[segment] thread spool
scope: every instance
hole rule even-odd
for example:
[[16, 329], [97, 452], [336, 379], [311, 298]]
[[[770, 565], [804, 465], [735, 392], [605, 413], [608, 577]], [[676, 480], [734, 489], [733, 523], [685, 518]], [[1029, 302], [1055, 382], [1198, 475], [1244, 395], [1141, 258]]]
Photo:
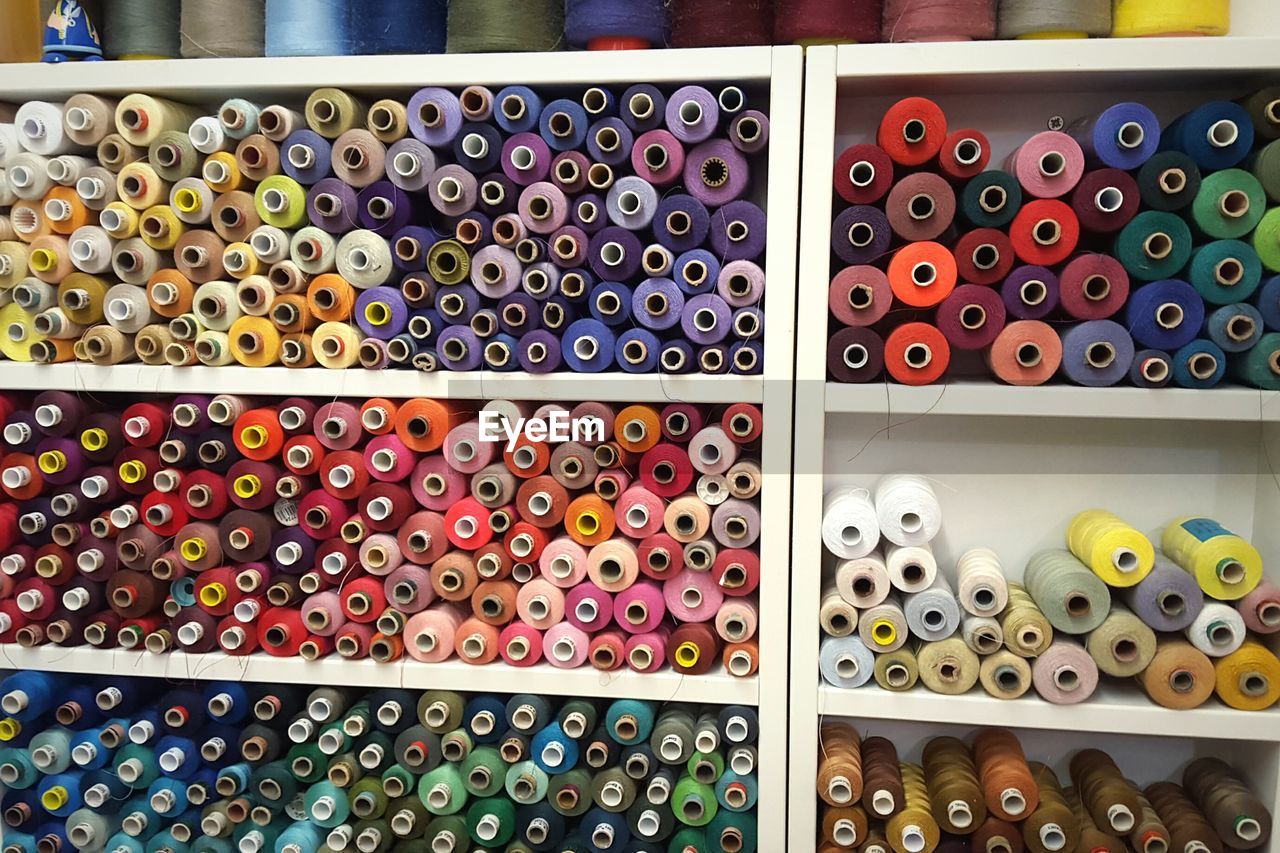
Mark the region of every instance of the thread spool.
[[181, 55], [186, 58], [216, 57], [263, 56], [265, 52], [265, 29], [264, 4], [253, 0], [232, 0], [231, 4], [213, 14], [207, 5], [196, 2], [183, 2], [181, 10]]

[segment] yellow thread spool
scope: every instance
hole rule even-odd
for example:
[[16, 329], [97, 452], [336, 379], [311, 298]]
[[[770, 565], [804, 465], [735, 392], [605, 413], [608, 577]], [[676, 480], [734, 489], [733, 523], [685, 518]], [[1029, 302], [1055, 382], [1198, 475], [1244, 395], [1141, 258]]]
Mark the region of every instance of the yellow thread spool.
[[65, 470], [67, 463], [66, 455], [62, 451], [55, 450], [44, 452], [38, 455], [37, 464], [43, 474], [55, 474]]
[[182, 542], [180, 546], [180, 552], [183, 558], [189, 562], [197, 562], [203, 559], [208, 552], [208, 547], [206, 542], [202, 539], [198, 537], [193, 537]]
[[41, 805], [49, 812], [62, 808], [68, 802], [69, 796], [68, 792], [64, 786], [54, 786], [41, 795]]
[[357, 361], [361, 335], [351, 326], [338, 322], [327, 322], [321, 324], [312, 335], [313, 352], [316, 359], [323, 367], [331, 369], [344, 369], [353, 366]]
[[203, 203], [200, 194], [188, 187], [176, 189], [173, 195], [173, 206], [182, 213], [192, 215], [199, 213], [203, 207]]
[[129, 239], [138, 235], [140, 215], [137, 210], [124, 202], [116, 201], [107, 205], [100, 216], [102, 226], [112, 238], [119, 240]]
[[80, 439], [81, 446], [92, 453], [103, 449], [108, 445], [109, 437], [105, 430], [98, 428], [91, 428], [82, 432]]
[[47, 273], [55, 269], [58, 263], [58, 257], [56, 252], [50, 248], [44, 247], [35, 249], [30, 252], [28, 259], [28, 265], [35, 273]]
[[1112, 37], [1121, 38], [1155, 36], [1186, 35], [1225, 36], [1230, 28], [1230, 0], [1115, 0], [1113, 7]]
[[35, 330], [31, 317], [15, 302], [0, 308], [0, 354], [11, 361], [24, 362], [31, 362], [33, 358], [30, 351], [32, 346], [46, 338]]
[[286, 176], [274, 175], [265, 179], [258, 187], [255, 193], [255, 207], [261, 220], [266, 224], [288, 230], [298, 229], [307, 223], [306, 192], [298, 182]]
[[1155, 556], [1154, 548], [1149, 539], [1117, 516], [1105, 510], [1081, 511], [1069, 524], [1067, 540], [1070, 551], [1107, 584], [1116, 587], [1130, 587], [1140, 582], [1153, 569]]
[[1241, 598], [1256, 587], [1262, 576], [1262, 560], [1258, 551], [1247, 541], [1208, 518], [1189, 516], [1172, 521], [1165, 529], [1161, 541], [1162, 551], [1183, 569], [1193, 575], [1202, 589], [1213, 598], [1229, 601]]
[[202, 167], [201, 176], [214, 192], [222, 194], [234, 191], [240, 188], [244, 180], [233, 153], [223, 151], [208, 155]]
[[159, 251], [171, 250], [186, 231], [186, 224], [179, 219], [173, 209], [167, 205], [156, 205], [146, 210], [139, 219], [139, 231], [144, 242], [149, 246]]
[[885, 647], [892, 646], [897, 638], [897, 631], [895, 626], [891, 620], [879, 619], [873, 622], [872, 626], [871, 635], [873, 640], [878, 646]]
[[0, 741], [9, 741], [14, 739], [20, 735], [22, 731], [22, 724], [17, 720], [11, 717], [0, 720]]
[[130, 460], [121, 464], [119, 468], [119, 477], [125, 482], [131, 484], [139, 483], [145, 479], [147, 475], [147, 469], [144, 463], [139, 460]]
[[227, 589], [223, 584], [214, 582], [207, 585], [202, 588], [199, 596], [201, 603], [206, 607], [215, 607], [220, 605], [226, 601], [227, 597]]
[[134, 209], [142, 211], [160, 204], [168, 199], [171, 187], [148, 163], [134, 162], [123, 167], [117, 177], [117, 191], [121, 200]]
[[260, 493], [262, 484], [260, 478], [252, 474], [246, 474], [236, 478], [233, 482], [233, 489], [235, 494], [242, 499], [248, 499], [254, 497]]
[[700, 651], [697, 645], [691, 642], [684, 642], [679, 645], [676, 650], [675, 655], [676, 662], [683, 667], [690, 668], [696, 665], [700, 659]]
[[1269, 708], [1280, 700], [1280, 659], [1261, 644], [1253, 640], [1246, 640], [1235, 652], [1214, 660], [1215, 678], [1215, 690], [1220, 699], [1230, 707], [1245, 711], [1260, 711]]
[[242, 316], [233, 323], [228, 332], [229, 344], [233, 358], [242, 365], [252, 367], [266, 367], [277, 363], [281, 360], [282, 342], [279, 330], [265, 317], [249, 316]]
[[593, 511], [588, 511], [580, 514], [575, 522], [575, 526], [578, 532], [584, 536], [593, 536], [598, 532], [600, 524], [600, 519], [597, 513]]

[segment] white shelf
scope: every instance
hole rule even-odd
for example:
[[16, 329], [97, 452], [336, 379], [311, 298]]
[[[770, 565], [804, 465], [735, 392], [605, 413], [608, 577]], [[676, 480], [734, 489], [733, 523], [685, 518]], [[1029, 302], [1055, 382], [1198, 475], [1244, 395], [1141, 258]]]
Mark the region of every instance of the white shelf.
[[1280, 742], [1280, 711], [1242, 712], [1227, 707], [1214, 698], [1199, 708], [1183, 712], [1157, 706], [1135, 686], [1113, 683], [1101, 684], [1090, 699], [1077, 705], [1054, 705], [1031, 693], [1015, 700], [999, 700], [977, 689], [961, 696], [939, 695], [920, 685], [906, 692], [890, 692], [875, 685], [849, 690], [823, 685], [819, 688], [819, 714], [862, 720], [905, 720], [979, 726], [999, 725], [1020, 728], [1126, 734], [1140, 733], [1160, 736], [1267, 742]]
[[1280, 393], [1239, 387], [1223, 387], [1205, 391], [1175, 388], [1145, 389], [1124, 387], [1098, 388], [1052, 385], [1029, 388], [1007, 386], [980, 380], [953, 380], [945, 384], [916, 387], [887, 382], [863, 384], [826, 383], [826, 409], [828, 413], [919, 415], [949, 415], [995, 417], [1037, 417], [1259, 422], [1280, 422]]
[[134, 364], [99, 366], [71, 362], [53, 365], [35, 365], [0, 362], [0, 387], [11, 390], [57, 389], [93, 393], [233, 393], [290, 396], [342, 397], [347, 396], [420, 397], [481, 400], [503, 398], [526, 400], [594, 400], [616, 402], [703, 402], [707, 403], [764, 402], [764, 378], [757, 376], [582, 374], [567, 373], [542, 375], [472, 371], [424, 373], [416, 370], [312, 369], [225, 367], [175, 367]]
[[233, 656], [222, 653], [191, 654], [179, 651], [158, 655], [143, 651], [45, 646], [30, 649], [11, 644], [0, 646], [0, 667], [91, 674], [105, 673], [184, 680], [209, 680], [311, 684], [339, 684], [362, 687], [393, 687], [511, 693], [520, 690], [554, 695], [642, 699], [691, 703], [759, 705], [758, 678], [740, 679], [718, 671], [702, 676], [689, 676], [669, 671], [641, 675], [630, 670], [603, 672], [591, 668], [559, 669], [543, 662], [528, 668], [516, 668], [500, 662], [478, 667], [455, 661], [429, 664], [406, 658], [388, 665], [370, 660], [350, 661], [334, 656], [310, 662], [297, 658], [275, 658], [267, 655]]

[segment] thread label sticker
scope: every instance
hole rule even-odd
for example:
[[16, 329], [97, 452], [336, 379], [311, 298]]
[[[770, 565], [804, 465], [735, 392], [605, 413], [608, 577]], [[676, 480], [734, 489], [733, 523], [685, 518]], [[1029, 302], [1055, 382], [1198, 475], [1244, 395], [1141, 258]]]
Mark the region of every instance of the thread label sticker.
[[1204, 518], [1194, 518], [1183, 522], [1180, 526], [1189, 533], [1200, 541], [1205, 542], [1220, 536], [1233, 536], [1231, 532], [1212, 519]]
[[481, 411], [480, 416], [479, 440], [488, 443], [505, 442], [507, 452], [514, 452], [521, 436], [534, 443], [597, 442], [605, 441], [605, 425], [603, 419], [594, 416], [571, 418], [569, 412], [563, 410], [551, 411], [548, 418], [519, 418], [513, 421], [497, 411]]

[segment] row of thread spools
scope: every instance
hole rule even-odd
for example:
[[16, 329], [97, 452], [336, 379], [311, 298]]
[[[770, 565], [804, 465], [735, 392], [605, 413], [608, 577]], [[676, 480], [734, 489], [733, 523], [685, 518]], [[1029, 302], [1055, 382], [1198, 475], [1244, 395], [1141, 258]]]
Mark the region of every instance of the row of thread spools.
[[113, 676], [86, 678], [24, 671], [0, 682], [0, 702], [9, 716], [0, 723], [0, 775], [6, 784], [3, 807], [5, 849], [25, 853], [51, 849], [129, 853], [147, 850], [288, 853], [493, 849], [517, 851], [658, 851], [689, 849], [749, 853], [755, 849], [757, 719], [754, 709], [737, 706], [704, 707], [621, 700], [552, 699], [530, 694], [503, 695], [215, 683], [189, 686]]
[[1149, 538], [1113, 514], [1099, 509], [1080, 513], [1067, 525], [1066, 550], [1044, 550], [1030, 557], [1020, 584], [1008, 580], [997, 553], [985, 548], [969, 550], [956, 560], [954, 587], [940, 568], [929, 541], [941, 530], [941, 509], [927, 481], [900, 475], [883, 479], [873, 495], [858, 488], [829, 493], [823, 519], [824, 546], [836, 560], [822, 597], [820, 669], [825, 682], [850, 689], [875, 681], [888, 690], [909, 690], [919, 681], [938, 694], [962, 694], [979, 684], [993, 697], [1013, 700], [1032, 690], [1056, 705], [1085, 702], [1098, 686], [1100, 674], [1137, 681], [1154, 702], [1169, 708], [1194, 709], [1216, 695], [1232, 709], [1266, 710], [1280, 699], [1280, 586], [1262, 579], [1262, 560], [1256, 549], [1209, 518], [1178, 518], [1162, 529], [1160, 555]]
[[991, 853], [1053, 853], [1088, 850], [1098, 853], [1154, 852], [1170, 850], [1221, 853], [1228, 850], [1265, 849], [1272, 830], [1272, 816], [1239, 772], [1218, 758], [1197, 758], [1183, 769], [1182, 782], [1158, 781], [1141, 788], [1129, 779], [1109, 754], [1097, 749], [1083, 749], [1070, 757], [1068, 785], [1045, 763], [1029, 762], [1017, 737], [1005, 729], [983, 729], [974, 736], [971, 746], [956, 737], [936, 737], [923, 744], [919, 763], [903, 763], [893, 742], [878, 736], [861, 739], [853, 725], [829, 722], [821, 728], [817, 792], [823, 803], [819, 850], [825, 853], [854, 848], [866, 853], [925, 853], [976, 850]]
[[[226, 56], [278, 56], [517, 51], [545, 51], [569, 48], [711, 47], [781, 43], [919, 41], [1021, 38], [1049, 34], [1061, 37], [1183, 35], [1225, 35], [1230, 27], [1229, 0], [1172, 4], [1155, 0], [1118, 0], [1113, 16], [1112, 0], [1091, 0], [1070, 4], [1033, 0], [855, 0], [843, 4], [824, 0], [570, 0], [530, 0], [514, 8], [489, 0], [419, 0], [400, 4], [385, 0], [331, 0], [319, 6], [305, 0], [124, 0], [81, 0], [82, 14], [101, 26], [100, 38], [81, 40], [99, 46], [108, 58], [137, 59]], [[0, 61], [31, 61], [40, 57], [41, 30], [55, 4], [50, 0], [21, 0], [12, 11], [12, 32], [0, 44]]]
[[[315, 658], [335, 651], [346, 658], [463, 662], [575, 667], [704, 673], [721, 665], [739, 677], [756, 671], [760, 528], [759, 409], [744, 404], [716, 410], [680, 404], [615, 408], [594, 402], [568, 408], [497, 402], [480, 412], [423, 399], [323, 403], [297, 397], [275, 402], [190, 395], [95, 411], [71, 394], [51, 390], [30, 400], [5, 395], [2, 528], [0, 642], [204, 651]], [[574, 425], [570, 440], [535, 440], [517, 426], [526, 418]], [[492, 426], [504, 418], [510, 434]]]
[[1271, 87], [1235, 102], [1203, 103], [1166, 126], [1142, 103], [1118, 103], [1065, 129], [1032, 134], [995, 169], [991, 143], [980, 130], [954, 128], [936, 102], [908, 97], [885, 112], [874, 144], [855, 144], [839, 156], [834, 176], [839, 205], [831, 232], [835, 265], [828, 295], [833, 327], [827, 367], [838, 382], [872, 382], [884, 372], [902, 384], [929, 384], [960, 373], [985, 372], [1013, 385], [1039, 385], [1059, 376], [1075, 384], [1212, 387], [1228, 376], [1255, 387], [1280, 388], [1280, 275], [1280, 209], [1267, 207], [1280, 203], [1280, 88]]
[[493, 370], [759, 373], [763, 367], [765, 211], [746, 197], [768, 144], [768, 119], [740, 88], [683, 87], [669, 92], [642, 83], [622, 91], [593, 86], [571, 98], [546, 96], [522, 86], [421, 89], [405, 101], [388, 98], [371, 103], [338, 89], [319, 89], [308, 97], [303, 111], [231, 98], [214, 111], [136, 93], [120, 100], [82, 93], [64, 103], [28, 102], [0, 118], [0, 288], [11, 302], [0, 309], [0, 351], [12, 360], [116, 362], [139, 359], [148, 364], [384, 366]]

